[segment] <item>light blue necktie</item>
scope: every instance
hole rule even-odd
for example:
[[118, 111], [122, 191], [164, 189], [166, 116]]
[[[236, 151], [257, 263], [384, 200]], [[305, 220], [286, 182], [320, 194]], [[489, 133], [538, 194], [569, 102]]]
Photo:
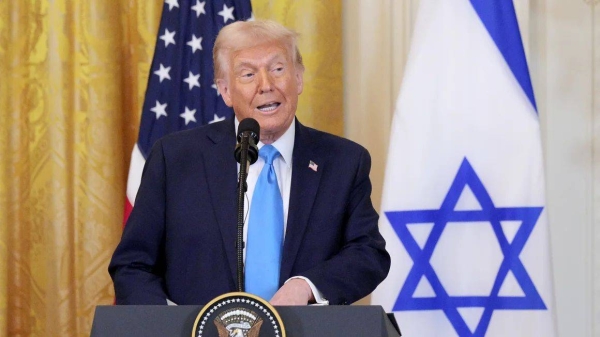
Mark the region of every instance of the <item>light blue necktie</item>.
[[284, 224], [283, 207], [283, 202], [279, 188], [273, 162], [280, 154], [276, 148], [271, 145], [265, 145], [260, 149], [259, 156], [264, 159], [265, 164], [258, 178], [253, 194], [248, 225], [245, 274], [246, 292], [257, 295], [269, 301], [278, 289], [282, 247], [283, 243], [283, 228]]

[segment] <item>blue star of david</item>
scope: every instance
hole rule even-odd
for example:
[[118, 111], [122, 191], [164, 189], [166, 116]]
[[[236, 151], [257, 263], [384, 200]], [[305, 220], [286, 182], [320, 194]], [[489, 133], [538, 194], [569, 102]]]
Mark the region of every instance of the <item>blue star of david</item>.
[[[396, 311], [442, 310], [459, 336], [484, 336], [487, 330], [494, 310], [543, 310], [547, 308], [519, 257], [544, 207], [496, 207], [486, 189], [467, 159], [465, 158], [439, 210], [394, 211], [385, 213], [392, 226], [414, 263], [392, 309]], [[430, 262], [434, 250], [448, 222], [484, 222], [491, 225], [499, 243], [503, 255], [503, 259], [489, 296], [450, 296], [444, 288]], [[481, 210], [454, 210], [463, 190], [468, 185], [481, 206]], [[509, 271], [513, 272], [516, 280], [524, 292], [524, 296], [499, 296], [499, 291]], [[457, 309], [467, 307], [485, 308], [475, 331], [471, 331]], [[434, 224], [422, 250], [409, 231], [407, 224]], [[436, 297], [412, 297], [422, 276], [428, 280]], [[502, 229], [500, 221], [522, 221], [512, 242], [509, 242]]]

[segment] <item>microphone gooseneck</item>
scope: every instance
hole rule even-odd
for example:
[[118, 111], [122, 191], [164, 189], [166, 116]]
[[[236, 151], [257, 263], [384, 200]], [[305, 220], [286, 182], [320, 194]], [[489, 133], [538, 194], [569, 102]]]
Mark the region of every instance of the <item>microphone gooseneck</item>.
[[257, 144], [259, 140], [260, 131], [260, 127], [257, 121], [251, 118], [246, 118], [240, 122], [238, 126], [237, 142], [234, 152], [234, 156], [237, 162], [240, 163], [240, 169], [238, 181], [237, 198], [237, 227], [236, 248], [237, 270], [238, 292], [245, 292], [243, 251], [244, 247], [243, 237], [244, 217], [244, 196], [247, 189], [246, 179], [249, 165], [255, 163], [258, 157], [258, 149]]

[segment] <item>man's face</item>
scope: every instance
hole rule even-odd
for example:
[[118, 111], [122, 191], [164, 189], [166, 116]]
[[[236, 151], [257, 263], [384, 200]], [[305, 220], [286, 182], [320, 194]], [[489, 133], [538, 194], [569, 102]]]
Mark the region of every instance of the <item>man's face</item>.
[[295, 66], [286, 46], [278, 42], [268, 42], [233, 53], [229, 55], [229, 62], [224, 79], [218, 79], [217, 84], [225, 102], [228, 106], [232, 107], [239, 121], [250, 117], [256, 119], [261, 126], [260, 137], [263, 143], [270, 144], [279, 138], [287, 129], [293, 121], [297, 107], [298, 97], [303, 88], [303, 71]]

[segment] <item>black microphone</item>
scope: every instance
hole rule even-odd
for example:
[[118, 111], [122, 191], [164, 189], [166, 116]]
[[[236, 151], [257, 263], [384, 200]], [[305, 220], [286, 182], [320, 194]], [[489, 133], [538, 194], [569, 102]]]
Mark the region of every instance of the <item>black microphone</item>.
[[249, 164], [255, 163], [258, 157], [258, 150], [257, 146], [259, 139], [260, 131], [260, 127], [258, 123], [255, 119], [251, 118], [246, 118], [239, 123], [238, 130], [237, 140], [238, 140], [234, 153], [235, 158], [238, 163], [245, 164], [241, 162], [242, 160], [242, 152], [246, 149], [248, 158]]
[[236, 250], [237, 270], [238, 292], [245, 292], [245, 287], [243, 257], [243, 250], [244, 246], [243, 237], [244, 215], [244, 195], [247, 190], [247, 186], [246, 182], [249, 165], [255, 163], [258, 157], [258, 151], [257, 144], [259, 140], [260, 127], [257, 121], [252, 118], [246, 118], [241, 121], [238, 126], [237, 144], [234, 152], [234, 156], [237, 162], [240, 163], [240, 168], [238, 181], [237, 200], [237, 223]]

